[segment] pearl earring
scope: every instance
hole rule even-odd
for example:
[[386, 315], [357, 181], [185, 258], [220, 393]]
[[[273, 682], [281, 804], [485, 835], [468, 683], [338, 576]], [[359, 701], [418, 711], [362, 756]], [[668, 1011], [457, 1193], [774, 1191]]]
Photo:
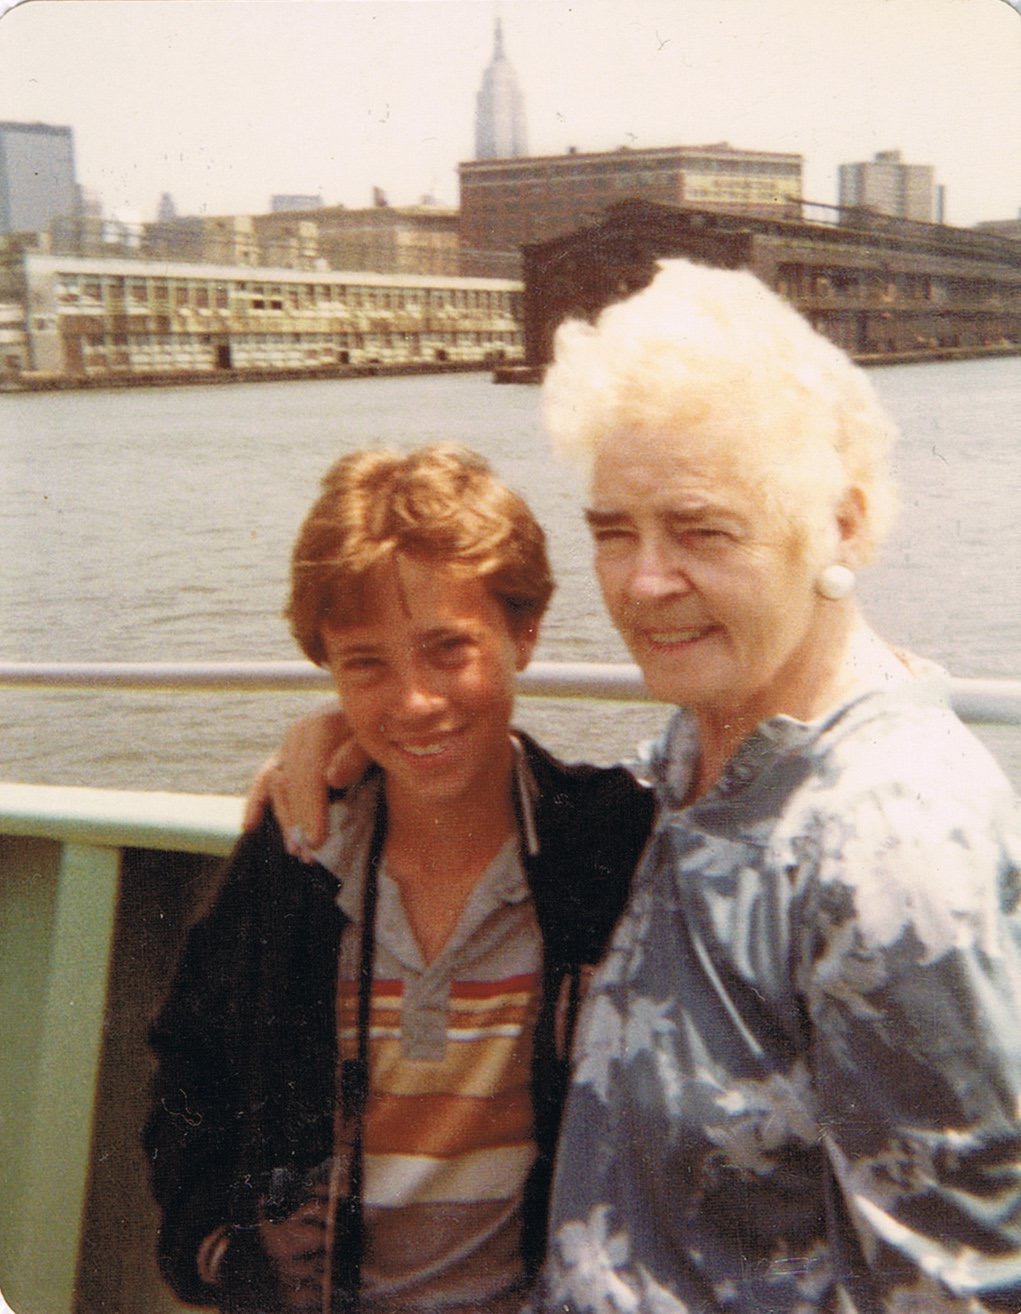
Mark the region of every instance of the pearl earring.
[[839, 563], [833, 563], [821, 569], [816, 580], [816, 591], [823, 597], [834, 601], [846, 598], [853, 592], [856, 584], [856, 575], [849, 567]]

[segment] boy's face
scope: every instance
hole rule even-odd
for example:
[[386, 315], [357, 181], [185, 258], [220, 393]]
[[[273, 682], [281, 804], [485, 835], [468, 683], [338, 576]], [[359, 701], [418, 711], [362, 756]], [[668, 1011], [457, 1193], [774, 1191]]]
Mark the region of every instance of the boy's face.
[[536, 627], [514, 635], [502, 608], [478, 578], [460, 579], [444, 566], [399, 557], [373, 579], [373, 613], [351, 625], [323, 627], [323, 638], [329, 666], [355, 739], [386, 773], [388, 792], [406, 791], [416, 798], [451, 803], [483, 793], [506, 773], [510, 759], [508, 732], [512, 710], [516, 674], [527, 665], [536, 642]]

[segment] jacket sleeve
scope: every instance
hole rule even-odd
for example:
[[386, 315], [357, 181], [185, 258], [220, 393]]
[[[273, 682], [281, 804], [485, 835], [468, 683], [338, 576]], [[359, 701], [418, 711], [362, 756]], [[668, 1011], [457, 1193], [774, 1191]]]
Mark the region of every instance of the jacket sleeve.
[[201, 1280], [195, 1263], [201, 1242], [219, 1227], [254, 1222], [258, 1194], [238, 1176], [238, 1165], [254, 1092], [251, 1014], [256, 1010], [258, 961], [265, 939], [261, 887], [267, 881], [287, 879], [279, 867], [288, 862], [276, 824], [269, 818], [256, 832], [243, 837], [228, 860], [219, 897], [209, 914], [190, 932], [166, 1002], [151, 1028], [149, 1039], [156, 1061], [149, 1115], [142, 1139], [150, 1167], [151, 1189], [162, 1214], [159, 1248], [160, 1267], [166, 1281], [183, 1300], [201, 1304], [216, 1303], [217, 1293]]
[[[568, 1080], [566, 1049], [582, 965], [598, 962], [627, 900], [633, 873], [650, 833], [655, 809], [653, 794], [623, 768], [602, 769], [586, 765], [565, 766], [522, 734], [537, 792], [535, 816], [540, 842], [538, 856], [527, 863], [534, 903], [544, 942], [543, 988], [533, 1051], [532, 1092], [538, 1154], [525, 1192], [523, 1250], [528, 1271], [534, 1275], [541, 1263], [545, 1247], [548, 1204], [555, 1149]], [[558, 1035], [562, 1016], [564, 1036]]]
[[537, 808], [543, 853], [543, 878], [534, 884], [533, 894], [549, 952], [566, 963], [596, 963], [601, 957], [630, 893], [631, 879], [651, 831], [655, 810], [654, 794], [623, 767], [601, 768], [583, 765], [565, 767], [546, 755], [532, 763], [540, 794]]

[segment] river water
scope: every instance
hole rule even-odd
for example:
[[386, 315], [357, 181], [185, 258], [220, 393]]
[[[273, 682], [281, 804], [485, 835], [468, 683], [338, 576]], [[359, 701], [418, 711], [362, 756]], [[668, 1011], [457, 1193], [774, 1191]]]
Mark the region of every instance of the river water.
[[[282, 618], [290, 544], [326, 466], [340, 453], [364, 445], [411, 446], [450, 438], [477, 447], [531, 503], [547, 529], [559, 585], [537, 655], [541, 659], [624, 661], [628, 657], [603, 613], [592, 579], [576, 479], [546, 452], [534, 386], [497, 386], [480, 374], [2, 396], [0, 409], [0, 659], [32, 661], [281, 660], [299, 657]], [[900, 525], [861, 587], [870, 615], [885, 637], [942, 662], [956, 675], [1021, 678], [1021, 590], [1018, 586], [1018, 512], [1021, 484], [1017, 421], [1021, 358], [876, 368], [873, 380], [904, 431], [896, 459], [903, 501]], [[321, 696], [38, 692], [0, 692], [0, 780], [239, 793], [287, 721]], [[564, 756], [612, 762], [664, 721], [664, 708], [521, 701], [518, 720]], [[1021, 730], [981, 732], [1016, 781], [1021, 780]]]

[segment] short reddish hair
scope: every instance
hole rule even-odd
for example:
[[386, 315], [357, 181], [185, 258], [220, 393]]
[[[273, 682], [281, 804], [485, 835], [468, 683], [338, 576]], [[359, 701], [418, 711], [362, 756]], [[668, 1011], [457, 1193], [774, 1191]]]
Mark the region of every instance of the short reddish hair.
[[512, 634], [543, 616], [554, 588], [544, 533], [525, 501], [497, 478], [483, 456], [451, 443], [422, 448], [406, 455], [384, 450], [362, 450], [339, 459], [323, 476], [320, 495], [303, 522], [292, 551], [290, 597], [284, 614], [300, 647], [317, 666], [326, 664], [322, 626], [356, 623], [371, 607], [370, 576], [375, 568], [401, 554], [481, 578], [506, 615]]

